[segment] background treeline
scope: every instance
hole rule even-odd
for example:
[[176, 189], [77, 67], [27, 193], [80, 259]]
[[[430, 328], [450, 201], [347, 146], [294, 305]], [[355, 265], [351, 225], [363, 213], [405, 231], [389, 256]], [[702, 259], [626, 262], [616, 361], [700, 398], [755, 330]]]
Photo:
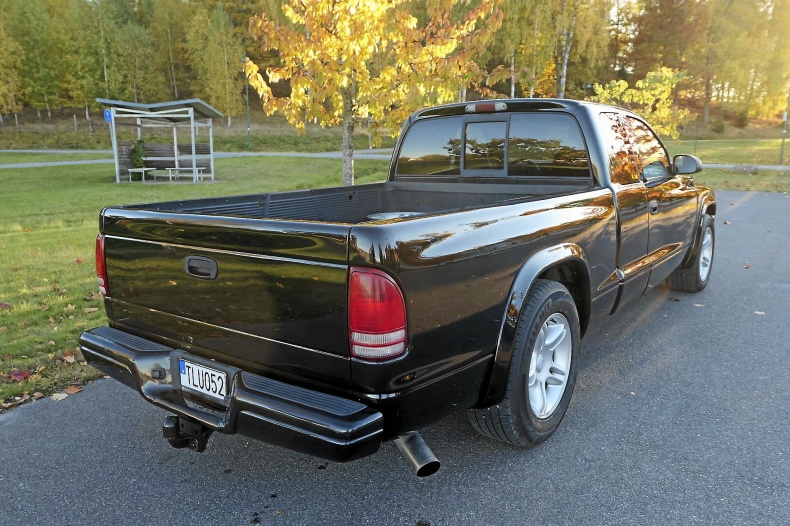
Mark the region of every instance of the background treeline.
[[[710, 122], [712, 110], [744, 123], [751, 117], [777, 118], [787, 106], [790, 75], [790, 0], [504, 0], [504, 22], [481, 64], [485, 66], [477, 83], [504, 95], [583, 98], [592, 95], [593, 85], [624, 79], [631, 84], [663, 66], [685, 73], [674, 92], [674, 102]], [[0, 116], [32, 111], [40, 122], [51, 120], [53, 110], [80, 108], [88, 119], [97, 97], [143, 102], [200, 97], [232, 119], [244, 112], [244, 80], [240, 65], [245, 54], [263, 66], [273, 63], [275, 56], [264, 56], [247, 31], [248, 18], [258, 11], [285, 24], [278, 0], [1, 0], [0, 5]], [[406, 5], [418, 19], [430, 0], [416, 0]], [[469, 9], [463, 1], [455, 9]]]

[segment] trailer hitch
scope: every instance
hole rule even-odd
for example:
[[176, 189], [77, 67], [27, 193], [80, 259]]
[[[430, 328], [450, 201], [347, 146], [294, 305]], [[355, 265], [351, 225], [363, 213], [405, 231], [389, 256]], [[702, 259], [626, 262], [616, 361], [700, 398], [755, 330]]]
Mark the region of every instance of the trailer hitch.
[[209, 438], [214, 431], [198, 422], [177, 416], [171, 415], [166, 417], [165, 421], [162, 428], [164, 439], [165, 437], [173, 448], [188, 448], [197, 452], [204, 452]]

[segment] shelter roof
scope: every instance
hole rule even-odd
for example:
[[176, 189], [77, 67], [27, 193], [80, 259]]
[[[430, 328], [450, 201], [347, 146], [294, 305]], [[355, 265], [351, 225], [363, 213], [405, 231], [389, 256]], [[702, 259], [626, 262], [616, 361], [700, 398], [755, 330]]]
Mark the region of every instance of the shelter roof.
[[114, 100], [97, 98], [97, 102], [106, 106], [146, 113], [150, 115], [139, 115], [142, 117], [149, 117], [159, 119], [168, 120], [173, 122], [183, 120], [183, 117], [179, 117], [172, 113], [182, 109], [193, 108], [195, 116], [199, 118], [220, 118], [224, 115], [201, 99], [191, 99], [157, 103], [151, 104], [146, 104]]

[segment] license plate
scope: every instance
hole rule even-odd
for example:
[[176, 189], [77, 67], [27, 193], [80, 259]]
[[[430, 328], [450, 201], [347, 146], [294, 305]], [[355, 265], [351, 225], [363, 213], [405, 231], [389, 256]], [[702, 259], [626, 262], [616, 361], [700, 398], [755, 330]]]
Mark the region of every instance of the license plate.
[[206, 367], [199, 364], [181, 359], [179, 359], [180, 381], [182, 387], [206, 395], [211, 398], [219, 401], [223, 401], [228, 391], [227, 380], [227, 376], [225, 372]]

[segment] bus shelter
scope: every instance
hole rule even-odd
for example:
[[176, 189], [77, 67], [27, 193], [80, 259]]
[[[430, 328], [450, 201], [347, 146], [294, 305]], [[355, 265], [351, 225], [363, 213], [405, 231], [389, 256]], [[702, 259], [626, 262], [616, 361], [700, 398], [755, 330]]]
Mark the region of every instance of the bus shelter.
[[[97, 98], [97, 102], [105, 106], [104, 116], [110, 127], [112, 146], [114, 154], [116, 183], [128, 177], [130, 181], [134, 172], [141, 173], [144, 182], [146, 175], [155, 179], [165, 177], [172, 181], [185, 177], [190, 178], [196, 183], [200, 180], [214, 180], [213, 118], [222, 118], [222, 113], [200, 99], [192, 99], [150, 104], [145, 104]], [[132, 162], [133, 143], [119, 139], [119, 132], [132, 127], [131, 137], [141, 143], [144, 151], [143, 166], [134, 166]], [[147, 130], [164, 129], [172, 129], [172, 143], [142, 142]], [[198, 142], [202, 130], [208, 142]], [[184, 140], [188, 130], [189, 142], [179, 142]]]

